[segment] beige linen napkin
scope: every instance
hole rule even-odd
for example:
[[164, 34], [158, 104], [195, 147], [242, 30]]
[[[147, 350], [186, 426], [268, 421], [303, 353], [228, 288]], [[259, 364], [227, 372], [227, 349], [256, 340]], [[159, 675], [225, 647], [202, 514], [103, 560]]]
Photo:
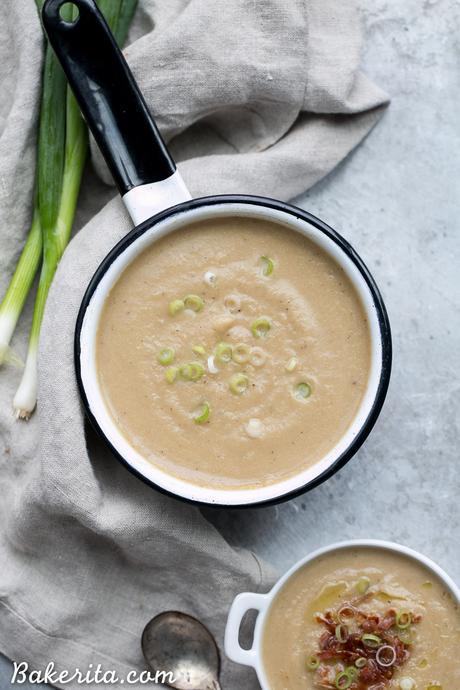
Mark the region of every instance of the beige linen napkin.
[[[241, 590], [267, 590], [271, 576], [251, 553], [232, 549], [196, 508], [160, 495], [129, 474], [86, 428], [74, 378], [73, 335], [78, 307], [90, 277], [107, 251], [131, 226], [119, 198], [114, 198], [83, 227], [67, 249], [51, 290], [41, 338], [39, 408], [29, 423], [13, 422], [10, 404], [21, 373], [8, 367], [0, 372], [0, 651], [40, 669], [53, 660], [61, 670], [100, 664], [121, 674], [143, 667], [139, 643], [143, 625], [156, 613], [169, 608], [190, 612], [207, 623], [221, 646], [226, 615], [233, 596]], [[360, 25], [352, 5], [339, 0], [174, 0], [142, 0], [126, 55], [193, 194], [252, 192], [286, 199], [300, 193], [331, 170], [367, 133], [380, 116], [387, 97], [359, 71]], [[42, 50], [41, 31], [33, 0], [8, 0], [0, 5], [0, 289], [6, 288], [30, 219]], [[225, 662], [223, 688], [243, 690], [258, 687], [252, 672]], [[87, 193], [84, 213], [89, 219], [108, 196], [97, 185]], [[27, 316], [13, 345], [25, 355]]]

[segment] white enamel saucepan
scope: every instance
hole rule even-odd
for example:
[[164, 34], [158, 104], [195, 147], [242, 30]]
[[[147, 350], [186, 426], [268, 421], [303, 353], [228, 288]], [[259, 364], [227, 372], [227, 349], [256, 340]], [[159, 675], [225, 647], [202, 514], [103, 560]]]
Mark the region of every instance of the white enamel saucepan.
[[[78, 317], [75, 340], [76, 373], [83, 402], [89, 419], [117, 456], [132, 472], [157, 489], [188, 501], [217, 506], [255, 506], [279, 501], [312, 488], [329, 477], [349, 460], [365, 440], [376, 420], [383, 404], [389, 381], [391, 365], [391, 336], [386, 310], [372, 276], [353, 248], [329, 226], [305, 211], [273, 199], [243, 195], [223, 195], [192, 199], [163, 141], [134, 79], [103, 18], [93, 0], [73, 0], [80, 14], [72, 24], [63, 20], [59, 11], [65, 0], [46, 0], [43, 9], [43, 22], [50, 41], [62, 65], [94, 137], [101, 150], [136, 227], [112, 249], [97, 270], [87, 289]], [[140, 252], [165, 235], [198, 220], [230, 216], [265, 219], [296, 231], [323, 248], [343, 269], [360, 295], [369, 321], [372, 345], [371, 370], [365, 394], [353, 422], [338, 444], [314, 466], [276, 484], [253, 489], [209, 489], [169, 475], [151, 463], [132, 447], [120, 431], [106, 406], [98, 380], [95, 358], [96, 335], [102, 308], [109, 292], [121, 274]]]
[[[337, 543], [317, 550], [307, 556], [294, 565], [274, 586], [267, 594], [262, 594], [246, 592], [237, 595], [231, 606], [228, 617], [225, 634], [225, 653], [234, 662], [254, 668], [257, 674], [262, 690], [271, 690], [265, 668], [262, 651], [265, 626], [271, 606], [275, 602], [289, 580], [302, 568], [308, 564], [328, 554], [335, 553], [346, 553], [353, 549], [360, 548], [371, 548], [392, 554], [401, 554], [419, 565], [423, 566], [441, 581], [456, 603], [460, 605], [460, 590], [451, 578], [435, 563], [425, 556], [407, 547], [392, 542], [369, 539], [365, 540], [353, 540]], [[241, 647], [239, 640], [239, 633], [242, 621], [246, 613], [252, 610], [257, 611], [252, 647], [248, 649]]]

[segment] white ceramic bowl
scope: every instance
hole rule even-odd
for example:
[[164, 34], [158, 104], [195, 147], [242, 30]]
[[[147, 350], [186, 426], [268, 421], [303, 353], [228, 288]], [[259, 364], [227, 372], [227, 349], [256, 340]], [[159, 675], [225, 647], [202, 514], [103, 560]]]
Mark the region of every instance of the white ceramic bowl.
[[[238, 595], [234, 600], [229, 612], [225, 634], [225, 653], [234, 662], [254, 668], [257, 674], [262, 690], [271, 690], [264, 667], [262, 657], [262, 644], [265, 624], [269, 610], [281, 590], [294, 573], [306, 564], [327, 553], [359, 547], [371, 547], [396, 553], [402, 554], [421, 564], [439, 578], [456, 601], [460, 604], [460, 590], [451, 578], [435, 563], [425, 556], [407, 547], [391, 542], [367, 539], [369, 540], [354, 540], [341, 542], [316, 550], [293, 566], [275, 585], [268, 594], [261, 594], [245, 592]], [[241, 623], [244, 616], [250, 610], [256, 610], [258, 614], [254, 630], [253, 643], [251, 649], [243, 649], [239, 643], [239, 632]]]

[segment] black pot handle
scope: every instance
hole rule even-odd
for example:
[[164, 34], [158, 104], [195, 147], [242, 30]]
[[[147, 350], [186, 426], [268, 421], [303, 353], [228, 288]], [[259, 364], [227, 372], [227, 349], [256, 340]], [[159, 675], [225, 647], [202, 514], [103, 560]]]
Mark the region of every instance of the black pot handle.
[[67, 0], [46, 0], [42, 12], [43, 24], [51, 44], [61, 63], [87, 123], [102, 152], [122, 196], [134, 188], [170, 178], [176, 172], [176, 166], [166, 147], [130, 70], [104, 18], [93, 0], [71, 0], [79, 9], [79, 17], [73, 22], [67, 22], [60, 17], [60, 8]]

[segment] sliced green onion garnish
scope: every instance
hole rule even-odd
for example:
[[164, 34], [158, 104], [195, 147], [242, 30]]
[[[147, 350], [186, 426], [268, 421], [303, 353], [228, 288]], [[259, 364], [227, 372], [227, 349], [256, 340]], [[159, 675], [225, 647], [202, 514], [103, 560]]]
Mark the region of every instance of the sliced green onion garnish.
[[405, 611], [399, 611], [396, 615], [396, 625], [398, 629], [403, 630], [409, 627], [411, 623], [411, 615], [409, 612]]
[[367, 665], [367, 659], [364, 657], [360, 657], [355, 661], [355, 665], [359, 670]]
[[259, 438], [263, 435], [264, 429], [263, 424], [260, 419], [256, 418], [251, 418], [246, 425], [245, 429], [248, 436], [255, 439]]
[[378, 664], [384, 668], [388, 668], [393, 666], [396, 660], [397, 656], [395, 649], [391, 645], [385, 644], [380, 646], [376, 654], [376, 660]]
[[400, 690], [415, 690], [416, 684], [415, 686], [415, 682], [412, 678], [408, 677], [403, 677], [405, 678], [401, 678], [399, 682], [399, 686]]
[[216, 346], [214, 353], [216, 359], [221, 363], [228, 363], [232, 360], [233, 352], [232, 346], [226, 343], [222, 342]]
[[418, 667], [422, 669], [426, 668], [428, 665], [428, 660], [425, 658], [424, 658], [419, 662]]
[[265, 337], [271, 329], [271, 323], [269, 317], [259, 317], [252, 323], [251, 327], [251, 331], [254, 337], [258, 338]]
[[177, 299], [175, 299], [169, 303], [169, 307], [168, 307], [170, 315], [174, 316], [181, 312], [185, 309], [185, 305], [183, 300]]
[[343, 623], [348, 620], [354, 618], [356, 614], [356, 609], [352, 606], [348, 604], [343, 604], [345, 605], [341, 606], [337, 613], [337, 616], [340, 622]]
[[229, 387], [232, 393], [237, 394], [235, 395], [240, 395], [245, 392], [249, 384], [249, 380], [247, 376], [241, 373], [237, 373], [231, 377], [229, 383]]
[[431, 581], [427, 581], [422, 584], [423, 587], [428, 588], [432, 587], [432, 583]]
[[261, 260], [263, 264], [262, 272], [264, 276], [269, 276], [273, 273], [274, 267], [274, 263], [272, 259], [266, 256], [261, 256]]
[[290, 373], [294, 371], [296, 369], [297, 365], [297, 358], [295, 357], [291, 357], [286, 364], [285, 367], [286, 372]]
[[382, 644], [382, 641], [380, 637], [376, 635], [367, 633], [369, 634], [364, 634], [361, 639], [364, 645], [370, 648], [376, 648]]
[[203, 277], [204, 281], [207, 285], [215, 285], [217, 278], [216, 274], [210, 271], [206, 271]]
[[335, 631], [335, 636], [337, 640], [341, 643], [345, 643], [347, 641], [349, 634], [348, 626], [342, 623], [336, 626]]
[[179, 370], [177, 367], [171, 366], [173, 367], [168, 367], [165, 372], [165, 377], [168, 383], [174, 383], [174, 382], [177, 378], [178, 372], [179, 374]]
[[335, 679], [335, 687], [339, 690], [347, 690], [350, 686], [352, 682], [351, 676], [347, 672], [343, 671], [338, 673]]
[[233, 348], [233, 359], [236, 363], [241, 364], [246, 364], [249, 360], [250, 354], [250, 350], [249, 346], [244, 343], [237, 343]]
[[258, 347], [253, 347], [250, 351], [250, 363], [255, 367], [260, 367], [264, 365], [266, 361], [267, 357], [266, 352], [262, 348]]
[[405, 628], [407, 629], [402, 629], [398, 630], [397, 635], [397, 636], [403, 644], [407, 645], [411, 645], [413, 641], [412, 633], [410, 628]]
[[208, 421], [211, 412], [211, 408], [209, 402], [203, 402], [197, 413], [193, 418], [196, 424], [203, 424]]
[[345, 672], [351, 679], [353, 681], [358, 677], [359, 673], [358, 669], [354, 666], [350, 666], [345, 669]]
[[224, 306], [230, 313], [234, 313], [238, 312], [241, 308], [241, 302], [240, 298], [236, 295], [227, 295], [224, 299]]
[[442, 686], [439, 684], [435, 684], [431, 683], [433, 684], [428, 685], [426, 689], [427, 690], [442, 690]]
[[305, 382], [301, 382], [295, 386], [294, 393], [294, 397], [298, 400], [303, 401], [310, 397], [312, 390], [309, 384]]
[[200, 362], [192, 362], [181, 366], [180, 369], [180, 374], [183, 379], [189, 381], [196, 381], [200, 379], [206, 371]]
[[174, 349], [170, 348], [164, 348], [157, 354], [157, 360], [161, 365], [166, 366], [173, 363], [175, 357], [175, 353]]
[[196, 354], [201, 356], [205, 356], [206, 355], [206, 351], [203, 345], [196, 345], [192, 347], [192, 351]]
[[365, 594], [368, 589], [370, 585], [370, 580], [367, 576], [362, 576], [358, 581], [356, 585], [356, 589], [358, 593], [362, 595]]
[[306, 665], [309, 670], [315, 670], [319, 667], [320, 663], [320, 662], [319, 658], [315, 655], [310, 655], [307, 660]]
[[204, 306], [204, 300], [199, 296], [194, 294], [190, 294], [185, 296], [183, 301], [186, 309], [190, 309], [195, 312], [198, 312], [202, 310]]

